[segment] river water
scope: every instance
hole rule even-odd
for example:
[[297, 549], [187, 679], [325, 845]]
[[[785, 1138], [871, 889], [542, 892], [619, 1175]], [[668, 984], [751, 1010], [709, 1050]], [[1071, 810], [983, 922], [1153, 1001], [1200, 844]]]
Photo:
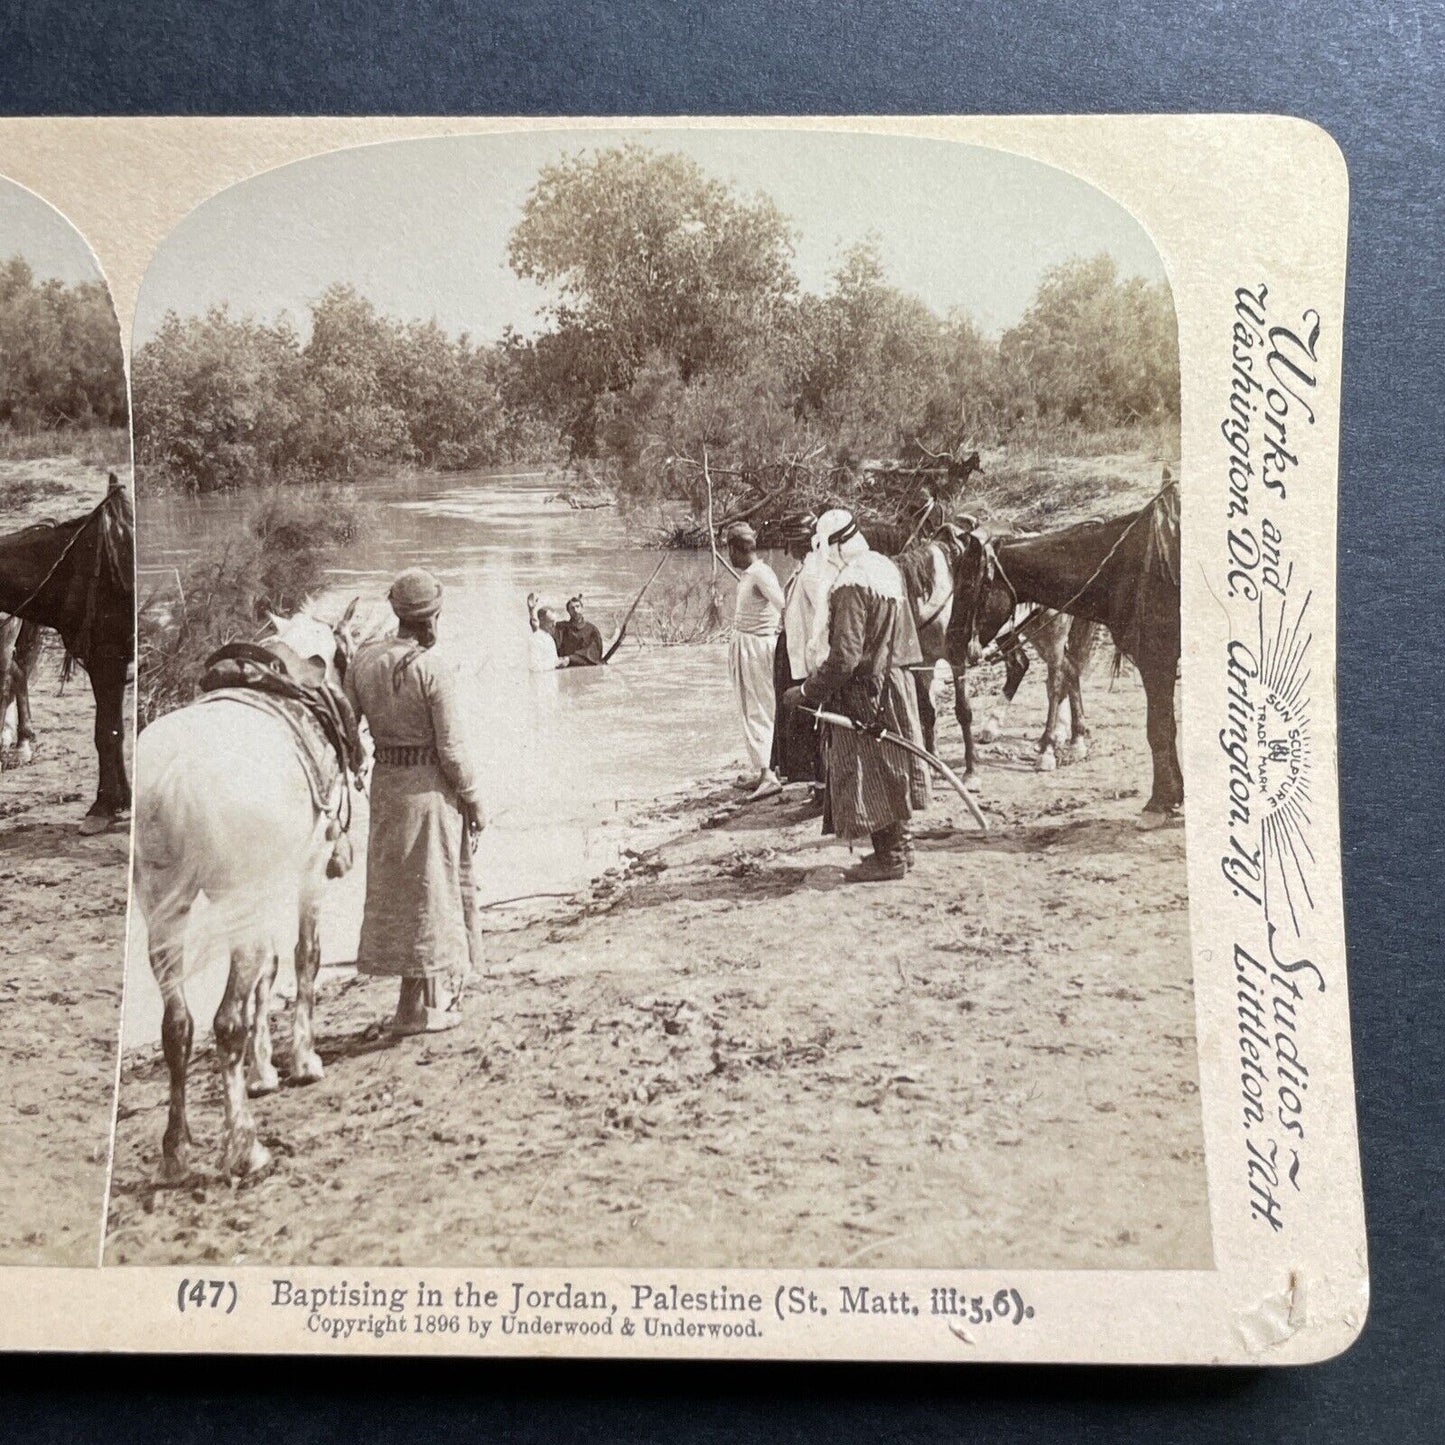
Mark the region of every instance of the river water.
[[[529, 673], [526, 595], [531, 589], [557, 608], [578, 590], [605, 639], [658, 562], [659, 553], [631, 546], [615, 510], [576, 511], [546, 500], [555, 487], [541, 473], [491, 472], [401, 478], [368, 486], [379, 520], [368, 540], [352, 550], [312, 609], [329, 620], [359, 594], [363, 615], [390, 619], [383, 598], [391, 576], [408, 565], [426, 565], [446, 588], [438, 648], [455, 663], [477, 754], [489, 820], [477, 856], [480, 900], [486, 902], [535, 892], [573, 889], [615, 863], [629, 840], [624, 824], [639, 802], [682, 789], [698, 778], [744, 762], [742, 742], [722, 644], [646, 645], [630, 636], [608, 667]], [[168, 496], [139, 499], [141, 595], [242, 527], [246, 498], [220, 494], [195, 499]], [[355, 956], [364, 888], [365, 800], [360, 798], [353, 833], [358, 862], [349, 877], [328, 887], [322, 925], [323, 965], [344, 964]], [[159, 1036], [159, 995], [147, 964], [143, 924], [133, 909], [124, 1033], [127, 1047]], [[190, 990], [199, 1026], [207, 1027], [224, 982], [219, 943], [205, 935], [203, 905], [192, 927], [192, 950], [213, 956]], [[705, 553], [670, 553], [655, 592], [708, 576], [710, 562]], [[281, 988], [290, 991], [289, 959], [283, 956]], [[731, 610], [731, 583], [724, 573], [723, 607]]]

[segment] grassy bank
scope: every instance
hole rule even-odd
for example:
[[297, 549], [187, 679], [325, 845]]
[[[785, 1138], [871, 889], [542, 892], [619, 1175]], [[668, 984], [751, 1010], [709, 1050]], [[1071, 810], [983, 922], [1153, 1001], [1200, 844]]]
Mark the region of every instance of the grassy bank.
[[64, 426], [53, 428], [23, 428], [0, 424], [0, 461], [19, 462], [40, 460], [71, 459], [81, 465], [117, 469], [128, 467], [130, 460], [130, 438], [127, 428], [95, 425]]
[[1095, 515], [1112, 516], [1147, 502], [1158, 491], [1165, 466], [1177, 477], [1179, 460], [1179, 423], [1171, 420], [1090, 432], [1065, 426], [1021, 430], [999, 447], [982, 450], [983, 472], [972, 479], [958, 506], [985, 519], [1040, 530], [1067, 525]]

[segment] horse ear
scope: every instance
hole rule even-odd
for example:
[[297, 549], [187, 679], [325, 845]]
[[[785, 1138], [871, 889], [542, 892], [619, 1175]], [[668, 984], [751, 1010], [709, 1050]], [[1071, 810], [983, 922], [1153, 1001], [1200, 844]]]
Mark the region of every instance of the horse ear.
[[337, 627], [343, 629], [349, 625], [355, 615], [360, 599], [358, 594], [350, 602], [339, 620]]
[[273, 612], [268, 610], [266, 614], [267, 619], [275, 632], [279, 635], [283, 630], [286, 620]]

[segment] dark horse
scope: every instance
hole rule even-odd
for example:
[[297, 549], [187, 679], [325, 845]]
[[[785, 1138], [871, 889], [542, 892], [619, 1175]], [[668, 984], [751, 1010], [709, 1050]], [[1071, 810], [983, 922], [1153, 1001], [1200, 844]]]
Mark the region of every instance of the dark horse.
[[1140, 824], [1154, 827], [1183, 806], [1183, 780], [1177, 754], [1174, 691], [1180, 659], [1180, 549], [1178, 484], [1171, 482], [1143, 509], [1106, 522], [1090, 522], [1033, 537], [990, 541], [972, 533], [949, 624], [949, 655], [967, 656], [968, 648], [989, 640], [985, 633], [999, 614], [1010, 615], [1018, 603], [1034, 604], [1108, 627], [1118, 651], [1137, 666], [1146, 692], [1148, 738], [1153, 760], [1153, 787]]
[[96, 704], [94, 739], [99, 763], [99, 787], [80, 831], [96, 833], [129, 815], [131, 799], [123, 752], [123, 702], [128, 670], [134, 657], [135, 621], [134, 524], [129, 498], [114, 473], [110, 474], [107, 495], [95, 509], [80, 518], [58, 523], [44, 522], [0, 538], [0, 611], [59, 632], [69, 659], [80, 661], [89, 677]]

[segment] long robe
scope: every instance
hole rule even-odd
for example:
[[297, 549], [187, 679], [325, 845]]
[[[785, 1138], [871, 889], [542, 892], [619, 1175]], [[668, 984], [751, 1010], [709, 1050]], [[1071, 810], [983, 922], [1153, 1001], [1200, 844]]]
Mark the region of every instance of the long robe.
[[[876, 721], [906, 739], [922, 744], [916, 692], [909, 669], [923, 660], [916, 629], [898, 568], [892, 560], [871, 550], [853, 559], [841, 570], [828, 595], [828, 654], [821, 665], [803, 686], [805, 699], [870, 727]], [[877, 832], [908, 819], [929, 801], [930, 787], [925, 764], [902, 749], [853, 730], [826, 726], [823, 760], [826, 789], [824, 831], [848, 840]]]
[[[368, 722], [378, 754], [371, 781], [366, 896], [357, 966], [366, 975], [463, 979], [481, 965], [480, 930], [476, 913], [471, 854], [466, 840], [461, 803], [479, 803], [477, 776], [463, 732], [452, 670], [435, 654], [409, 639], [391, 638], [363, 644], [348, 670], [344, 689], [355, 710]], [[415, 760], [387, 762], [386, 751], [395, 748], [416, 749]]]
[[570, 666], [599, 665], [603, 662], [604, 643], [600, 632], [594, 624], [586, 621], [574, 622], [570, 618], [555, 623], [554, 637], [559, 657], [567, 660]]
[[783, 706], [782, 699], [793, 683], [807, 677], [802, 659], [811, 627], [811, 616], [803, 617], [799, 601], [802, 568], [798, 568], [784, 586], [783, 629], [779, 635], [774, 656], [775, 721], [771, 766], [780, 777], [790, 782], [820, 780], [818, 726], [813, 718], [801, 710]]

